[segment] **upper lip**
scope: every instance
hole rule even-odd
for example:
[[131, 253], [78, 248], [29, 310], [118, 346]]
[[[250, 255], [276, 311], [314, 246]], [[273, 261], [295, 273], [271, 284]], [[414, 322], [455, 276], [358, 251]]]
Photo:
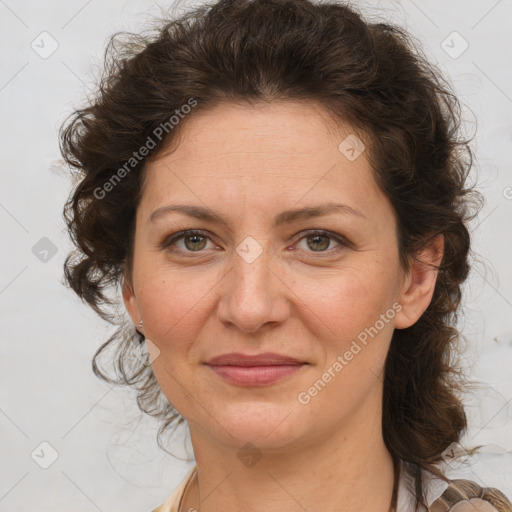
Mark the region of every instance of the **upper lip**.
[[305, 362], [291, 357], [273, 353], [263, 353], [252, 355], [237, 353], [228, 353], [210, 359], [206, 364], [214, 366], [263, 366], [293, 364], [305, 364]]

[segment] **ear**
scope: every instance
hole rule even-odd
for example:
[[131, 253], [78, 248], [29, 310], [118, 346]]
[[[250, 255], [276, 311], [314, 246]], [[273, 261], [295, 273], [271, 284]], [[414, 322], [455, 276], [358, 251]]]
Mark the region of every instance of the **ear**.
[[122, 282], [122, 294], [124, 303], [127, 310], [134, 324], [138, 325], [140, 318], [139, 310], [136, 297], [134, 292], [132, 283], [125, 277], [123, 277]]
[[438, 269], [431, 266], [439, 267], [442, 261], [444, 249], [444, 235], [438, 235], [429, 241], [425, 248], [420, 251], [412, 261], [410, 268], [404, 280], [398, 300], [402, 307], [395, 317], [395, 328], [402, 329], [409, 327], [415, 323], [421, 316], [430, 304], [433, 295], [438, 274]]

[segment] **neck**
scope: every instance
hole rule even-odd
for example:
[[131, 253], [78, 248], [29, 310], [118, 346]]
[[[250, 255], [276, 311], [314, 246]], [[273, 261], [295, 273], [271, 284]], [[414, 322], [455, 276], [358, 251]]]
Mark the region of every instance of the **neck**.
[[394, 471], [392, 458], [383, 441], [379, 417], [377, 422], [363, 424], [355, 422], [358, 428], [346, 426], [327, 438], [299, 445], [276, 451], [259, 451], [260, 459], [254, 464], [245, 465], [240, 461], [239, 450], [216, 442], [191, 424], [190, 431], [196, 459], [198, 478], [192, 483], [183, 499], [181, 511], [198, 510], [202, 512], [224, 512], [229, 504], [229, 510], [235, 512], [264, 510], [268, 512], [312, 510], [355, 512], [389, 512], [391, 503], [394, 484]]

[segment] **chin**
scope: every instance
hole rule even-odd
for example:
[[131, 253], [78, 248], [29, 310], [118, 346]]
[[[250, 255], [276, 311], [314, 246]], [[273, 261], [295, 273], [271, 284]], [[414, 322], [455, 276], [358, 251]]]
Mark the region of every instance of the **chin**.
[[241, 403], [231, 406], [226, 406], [214, 416], [225, 429], [221, 429], [220, 434], [224, 439], [224, 443], [240, 447], [250, 442], [260, 449], [276, 449], [286, 446], [301, 437], [301, 432], [299, 428], [299, 423], [303, 425], [298, 414], [297, 408], [281, 404], [264, 402], [252, 402], [248, 403]]

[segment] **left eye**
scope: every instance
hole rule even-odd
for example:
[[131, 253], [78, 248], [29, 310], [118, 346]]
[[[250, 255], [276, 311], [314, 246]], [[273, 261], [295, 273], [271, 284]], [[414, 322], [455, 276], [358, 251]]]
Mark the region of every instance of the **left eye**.
[[[210, 240], [208, 233], [198, 230], [190, 230], [184, 232], [178, 233], [169, 240], [162, 243], [162, 248], [167, 249], [173, 252], [189, 253], [194, 252], [201, 252], [206, 246], [207, 241]], [[336, 251], [341, 248], [350, 245], [344, 238], [325, 231], [317, 230], [316, 231], [308, 232], [301, 237], [298, 241], [306, 240], [307, 246], [310, 250], [305, 252], [317, 252], [315, 253], [331, 252], [327, 251], [333, 240], [338, 244], [332, 251]], [[174, 249], [176, 242], [183, 240], [183, 248]]]
[[339, 245], [333, 249], [336, 250], [341, 246], [345, 246], [347, 245], [342, 238], [329, 233], [324, 231], [315, 231], [303, 236], [299, 241], [305, 240], [308, 248], [312, 250], [312, 252], [326, 252], [330, 245], [333, 240]]

